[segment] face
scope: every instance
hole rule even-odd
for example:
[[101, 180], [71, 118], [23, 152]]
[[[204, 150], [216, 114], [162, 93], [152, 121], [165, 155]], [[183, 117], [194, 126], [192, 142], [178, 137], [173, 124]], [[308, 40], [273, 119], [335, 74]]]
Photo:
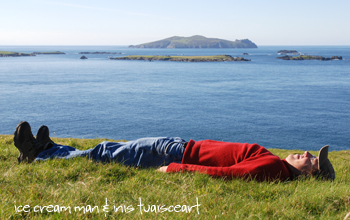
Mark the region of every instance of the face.
[[286, 159], [287, 162], [295, 168], [299, 170], [303, 174], [310, 174], [318, 170], [318, 157], [315, 157], [312, 155], [307, 151], [305, 151], [305, 153], [301, 155], [297, 154], [292, 155], [294, 154], [289, 155]]

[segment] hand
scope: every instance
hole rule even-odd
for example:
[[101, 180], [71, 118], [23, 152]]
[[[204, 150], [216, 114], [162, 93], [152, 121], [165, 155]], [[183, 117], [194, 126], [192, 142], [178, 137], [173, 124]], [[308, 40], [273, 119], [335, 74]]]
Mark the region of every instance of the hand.
[[163, 166], [158, 169], [156, 170], [159, 172], [167, 173], [166, 172], [166, 171], [168, 167], [169, 166]]

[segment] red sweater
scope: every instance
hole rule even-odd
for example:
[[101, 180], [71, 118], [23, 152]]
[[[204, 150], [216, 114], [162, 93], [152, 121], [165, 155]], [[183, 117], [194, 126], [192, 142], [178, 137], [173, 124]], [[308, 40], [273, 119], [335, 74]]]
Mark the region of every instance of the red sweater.
[[289, 169], [288, 163], [273, 154], [263, 147], [256, 144], [222, 142], [210, 140], [197, 141], [190, 140], [185, 150], [181, 164], [175, 163], [168, 164], [167, 172], [196, 171], [218, 177], [234, 178], [238, 177], [248, 179], [255, 179], [259, 181], [285, 180], [292, 179], [292, 173]]

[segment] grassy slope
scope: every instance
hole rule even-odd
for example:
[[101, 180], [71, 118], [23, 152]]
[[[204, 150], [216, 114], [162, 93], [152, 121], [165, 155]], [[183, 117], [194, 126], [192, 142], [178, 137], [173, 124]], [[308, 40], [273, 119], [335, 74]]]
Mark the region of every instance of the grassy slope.
[[[343, 219], [350, 210], [350, 175], [350, 151], [330, 152], [329, 156], [335, 168], [337, 177], [333, 183], [313, 180], [309, 178], [293, 182], [271, 183], [246, 182], [241, 180], [226, 181], [221, 179], [217, 179], [204, 175], [189, 173], [167, 174], [159, 173], [152, 169], [139, 169], [113, 164], [107, 164], [95, 163], [84, 158], [78, 158], [70, 160], [54, 160], [33, 164], [17, 164], [17, 151], [13, 144], [13, 135], [0, 135], [0, 197], [0, 219], [19, 219], [23, 217], [30, 219], [85, 219], [89, 218], [100, 219], [106, 219], [105, 214], [111, 219], [158, 219], [162, 218], [173, 219], [301, 219]], [[145, 213], [141, 214], [138, 206], [140, 197], [146, 207], [153, 205], [195, 205], [197, 197], [200, 205], [198, 215], [195, 208], [190, 213], [182, 212]], [[52, 138], [56, 142], [69, 145], [82, 149], [89, 149], [103, 140], [99, 139], [62, 139]], [[71, 207], [71, 214], [67, 211], [57, 212], [33, 212], [35, 205], [45, 206], [54, 205]], [[74, 206], [98, 206], [100, 212], [96, 210], [84, 214], [82, 211], [74, 211]], [[135, 210], [131, 212], [111, 211], [114, 205], [117, 207], [121, 205], [132, 206]], [[297, 151], [271, 149], [272, 152], [283, 158], [289, 154]], [[30, 205], [31, 212], [15, 213], [15, 206]], [[111, 212], [103, 212], [103, 207], [106, 203], [106, 198]]]

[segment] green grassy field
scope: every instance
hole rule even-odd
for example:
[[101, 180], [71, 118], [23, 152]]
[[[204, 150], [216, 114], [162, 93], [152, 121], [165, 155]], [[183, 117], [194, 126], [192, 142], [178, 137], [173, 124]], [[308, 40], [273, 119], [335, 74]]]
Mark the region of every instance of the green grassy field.
[[[350, 211], [350, 151], [338, 151], [330, 152], [329, 156], [336, 171], [336, 178], [335, 182], [323, 181], [318, 181], [312, 178], [306, 178], [290, 182], [278, 182], [274, 183], [237, 180], [228, 181], [194, 173], [185, 173], [167, 174], [156, 172], [156, 169], [140, 169], [128, 167], [113, 163], [103, 164], [93, 162], [85, 158], [77, 158], [69, 160], [53, 160], [31, 164], [17, 164], [18, 150], [13, 146], [13, 135], [0, 135], [0, 199], [0, 219], [153, 219], [343, 219]], [[102, 139], [94, 139], [52, 138], [55, 142], [72, 146], [81, 149], [87, 149], [95, 146]], [[275, 154], [283, 158], [292, 153], [302, 153], [302, 151], [269, 149]]]

